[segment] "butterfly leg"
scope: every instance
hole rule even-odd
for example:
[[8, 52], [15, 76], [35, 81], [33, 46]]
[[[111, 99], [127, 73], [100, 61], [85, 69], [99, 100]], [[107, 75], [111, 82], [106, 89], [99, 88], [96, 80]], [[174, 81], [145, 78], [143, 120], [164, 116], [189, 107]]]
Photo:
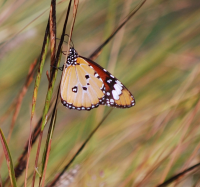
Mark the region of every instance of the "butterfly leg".
[[64, 65], [61, 67], [59, 67], [53, 66], [52, 65], [50, 66], [56, 69], [60, 69], [58, 70], [63, 71]]
[[63, 54], [66, 55], [66, 53], [63, 53], [67, 51], [62, 51]]

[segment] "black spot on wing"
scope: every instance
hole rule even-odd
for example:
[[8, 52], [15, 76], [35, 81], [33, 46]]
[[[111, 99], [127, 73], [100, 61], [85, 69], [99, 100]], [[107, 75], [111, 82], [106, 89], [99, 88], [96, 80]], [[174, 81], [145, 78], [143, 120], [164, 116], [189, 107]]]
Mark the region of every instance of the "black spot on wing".
[[72, 92], [77, 93], [78, 89], [77, 85], [76, 87], [75, 85], [72, 89]]
[[88, 79], [91, 77], [89, 75], [85, 75], [85, 78]]

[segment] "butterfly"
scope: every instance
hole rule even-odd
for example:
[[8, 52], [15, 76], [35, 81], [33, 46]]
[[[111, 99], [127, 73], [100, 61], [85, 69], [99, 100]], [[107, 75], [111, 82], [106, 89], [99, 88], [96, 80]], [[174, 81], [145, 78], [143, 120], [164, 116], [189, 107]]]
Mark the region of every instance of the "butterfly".
[[60, 89], [61, 101], [64, 106], [70, 109], [83, 110], [88, 110], [88, 111], [101, 105], [105, 105], [118, 108], [129, 108], [135, 105], [135, 100], [133, 96], [127, 88], [116, 78], [110, 73], [99, 65], [91, 60], [82, 56], [78, 55], [77, 51], [72, 47], [70, 47], [69, 54], [66, 63], [64, 64], [62, 77]]

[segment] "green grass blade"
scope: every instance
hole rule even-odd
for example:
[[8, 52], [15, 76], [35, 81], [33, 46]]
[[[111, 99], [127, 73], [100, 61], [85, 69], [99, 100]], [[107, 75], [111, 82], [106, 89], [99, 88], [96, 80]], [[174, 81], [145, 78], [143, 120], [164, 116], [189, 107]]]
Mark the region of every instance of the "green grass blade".
[[13, 187], [17, 187], [15, 175], [13, 164], [12, 159], [7, 143], [3, 133], [0, 127], [0, 138], [3, 148], [5, 156], [7, 163], [9, 173], [11, 184]]
[[32, 103], [31, 120], [32, 119], [35, 111], [36, 102], [37, 98], [38, 90], [40, 83], [43, 70], [43, 67], [46, 59], [49, 43], [49, 22], [48, 22], [45, 33], [44, 42], [43, 40], [43, 45], [42, 49], [41, 54], [39, 65], [38, 72], [36, 78], [34, 89]]
[[46, 143], [43, 154], [42, 164], [42, 168], [40, 182], [42, 182], [42, 186], [44, 186], [45, 176], [48, 160], [49, 156], [49, 152], [51, 148], [51, 143], [53, 135], [53, 133], [56, 121], [57, 113], [56, 107], [55, 105], [54, 111], [52, 115], [51, 121], [50, 124], [48, 133], [46, 141]]

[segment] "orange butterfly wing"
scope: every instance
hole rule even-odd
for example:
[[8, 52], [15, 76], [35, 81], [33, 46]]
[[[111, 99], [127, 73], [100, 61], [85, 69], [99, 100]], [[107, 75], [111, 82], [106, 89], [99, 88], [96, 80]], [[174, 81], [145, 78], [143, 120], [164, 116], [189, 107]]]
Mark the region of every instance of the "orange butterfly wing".
[[100, 102], [103, 102], [104, 98], [105, 98], [104, 93], [105, 88], [102, 80], [96, 77], [95, 76], [95, 70], [91, 67], [89, 65], [86, 61], [81, 58], [77, 57], [77, 65], [71, 65], [66, 68], [64, 68], [64, 70], [61, 83], [61, 102], [67, 107], [71, 109], [84, 110], [89, 110], [93, 108], [98, 107]]
[[65, 65], [63, 74], [61, 82], [61, 101], [63, 105], [71, 109], [84, 110], [91, 110], [91, 109], [99, 106], [99, 104], [104, 105], [120, 108], [128, 108], [135, 105], [135, 100], [133, 96], [123, 84], [106, 70], [104, 69], [96, 63], [91, 60], [81, 56], [79, 56], [75, 49], [71, 48], [70, 53], [68, 57]]
[[85, 59], [95, 70], [101, 79], [102, 79], [105, 86], [106, 94], [105, 92], [105, 97], [106, 105], [115, 107], [120, 108], [127, 108], [131, 107], [135, 105], [135, 100], [133, 96], [127, 88], [116, 78], [110, 73], [99, 65], [93, 61], [84, 57], [81, 56], [81, 58]]

